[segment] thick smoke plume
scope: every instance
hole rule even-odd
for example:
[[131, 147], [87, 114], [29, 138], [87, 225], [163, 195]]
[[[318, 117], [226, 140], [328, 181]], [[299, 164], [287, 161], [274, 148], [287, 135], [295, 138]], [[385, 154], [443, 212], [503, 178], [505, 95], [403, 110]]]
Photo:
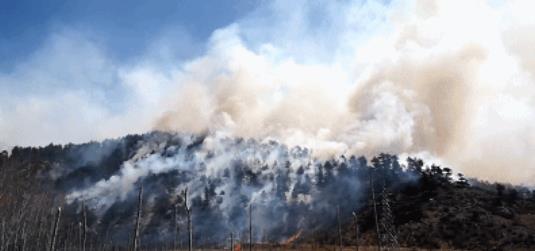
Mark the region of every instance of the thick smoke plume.
[[[322, 158], [352, 153], [370, 155], [383, 152], [424, 156], [447, 164], [470, 176], [492, 180], [531, 184], [535, 175], [535, 134], [533, 127], [535, 120], [535, 54], [534, 19], [531, 11], [534, 7], [531, 1], [514, 0], [510, 1], [437, 1], [416, 0], [379, 2], [325, 1], [277, 1], [263, 4], [254, 11], [230, 25], [215, 31], [198, 57], [171, 64], [143, 54], [139, 62], [118, 66], [98, 47], [78, 36], [76, 40], [60, 37], [36, 57], [43, 56], [17, 68], [13, 74], [0, 75], [0, 81], [6, 84], [52, 82], [54, 88], [33, 88], [48, 91], [43, 95], [33, 93], [25, 98], [14, 98], [6, 92], [0, 112], [1, 145], [82, 141], [156, 129], [189, 133], [202, 133], [259, 139], [272, 139], [290, 146], [308, 147], [314, 157]], [[79, 54], [63, 52], [64, 47], [83, 51], [84, 60], [72, 58]], [[78, 68], [56, 67], [62, 62], [82, 62]], [[66, 87], [77, 83], [74, 91], [56, 90], [54, 86]], [[85, 83], [105, 83], [88, 91]], [[68, 74], [61, 74], [61, 69], [70, 69]], [[115, 94], [108, 97], [110, 85]], [[115, 97], [124, 93], [119, 102]], [[71, 126], [80, 122], [83, 126]]]
[[[258, 34], [250, 27], [251, 19], [218, 31], [213, 36], [207, 54], [184, 66], [171, 110], [158, 120], [155, 128], [185, 132], [223, 132], [234, 136], [258, 138], [273, 138], [291, 146], [299, 145], [309, 147], [317, 157], [341, 154], [374, 154], [380, 152], [419, 154], [441, 160], [470, 175], [486, 179], [528, 184], [534, 176], [533, 165], [535, 161], [529, 153], [535, 150], [535, 136], [532, 127], [535, 117], [533, 106], [534, 97], [532, 59], [534, 51], [532, 37], [525, 35], [528, 27], [535, 27], [532, 18], [524, 19], [528, 3], [521, 1], [509, 1], [505, 3], [491, 3], [484, 1], [416, 1], [407, 5], [392, 3], [389, 8], [375, 3], [355, 4], [334, 4], [317, 16], [315, 4], [303, 4], [296, 14], [292, 12], [289, 24], [276, 22], [267, 32], [275, 33], [264, 40], [255, 38]], [[328, 20], [332, 26], [308, 23], [317, 18]], [[366, 14], [377, 15], [375, 19], [363, 19]], [[369, 31], [369, 36], [362, 36], [362, 30]]]

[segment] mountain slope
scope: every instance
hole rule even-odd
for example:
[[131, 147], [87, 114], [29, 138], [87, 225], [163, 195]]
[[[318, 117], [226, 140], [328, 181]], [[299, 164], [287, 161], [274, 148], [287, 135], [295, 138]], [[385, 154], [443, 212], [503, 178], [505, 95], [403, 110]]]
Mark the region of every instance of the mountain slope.
[[[143, 197], [141, 242], [143, 247], [169, 247], [185, 243], [186, 235], [183, 189], [189, 188], [194, 228], [194, 243], [198, 246], [218, 247], [227, 244], [231, 231], [239, 241], [248, 239], [248, 206], [253, 208], [253, 241], [268, 243], [282, 243], [298, 233], [295, 243], [338, 243], [337, 212], [338, 207], [343, 242], [347, 245], [356, 243], [353, 213], [358, 216], [359, 244], [374, 245], [378, 242], [372, 198], [372, 182], [376, 203], [381, 244], [387, 245], [397, 242], [400, 246], [433, 248], [444, 247], [484, 250], [518, 248], [528, 248], [535, 245], [535, 203], [533, 192], [525, 188], [483, 183], [475, 180], [468, 181], [461, 175], [454, 176], [450, 169], [433, 165], [427, 166], [421, 160], [411, 159], [402, 162], [394, 155], [380, 154], [368, 162], [365, 157], [341, 156], [326, 161], [315, 159], [308, 149], [298, 147], [290, 148], [273, 141], [233, 139], [218, 135], [189, 135], [155, 132], [147, 134], [126, 136], [120, 139], [76, 145], [52, 145], [40, 148], [14, 148], [10, 154], [0, 154], [0, 217], [3, 250], [22, 246], [35, 247], [47, 245], [52, 237], [50, 231], [54, 218], [54, 207], [64, 206], [57, 244], [74, 250], [80, 247], [82, 204], [87, 210], [87, 245], [100, 249], [109, 249], [115, 246], [128, 246], [133, 232], [139, 186], [143, 185], [144, 191]], [[393, 238], [385, 237], [388, 232], [393, 233]]]

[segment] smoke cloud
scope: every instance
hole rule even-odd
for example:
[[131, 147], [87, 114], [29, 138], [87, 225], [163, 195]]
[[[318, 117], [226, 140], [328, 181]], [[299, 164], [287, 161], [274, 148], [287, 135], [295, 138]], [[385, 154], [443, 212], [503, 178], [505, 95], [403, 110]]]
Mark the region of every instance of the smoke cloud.
[[[156, 122], [156, 128], [185, 132], [225, 132], [233, 136], [260, 138], [273, 138], [291, 146], [299, 145], [311, 148], [316, 156], [330, 156], [338, 154], [374, 154], [382, 151], [432, 156], [471, 176], [487, 179], [528, 184], [534, 175], [534, 160], [529, 154], [535, 147], [535, 139], [531, 124], [535, 118], [533, 110], [533, 40], [527, 31], [533, 24], [533, 19], [523, 20], [526, 2], [518, 1], [503, 3], [448, 1], [416, 1], [405, 6], [394, 2], [388, 10], [375, 3], [335, 5], [318, 14], [315, 4], [304, 4], [288, 23], [276, 23], [268, 31], [276, 34], [266, 40], [258, 39], [251, 45], [247, 42], [257, 33], [249, 30], [251, 20], [217, 31], [212, 38], [209, 51], [203, 56], [185, 65], [173, 108]], [[372, 35], [363, 37], [357, 27], [363, 23]], [[333, 26], [310, 23], [317, 19], [329, 20]], [[376, 16], [379, 21], [363, 18], [363, 13]], [[280, 11], [278, 3], [270, 7]]]
[[[31, 112], [33, 118], [50, 118], [58, 112], [58, 121], [51, 121], [51, 127], [60, 122], [77, 141], [152, 129], [190, 133], [203, 133], [260, 139], [273, 139], [292, 147], [297, 145], [309, 148], [313, 156], [320, 158], [343, 154], [361, 154], [370, 155], [381, 152], [426, 156], [450, 165], [468, 175], [484, 179], [531, 184], [535, 174], [535, 157], [531, 157], [535, 149], [534, 112], [535, 90], [535, 38], [530, 32], [535, 26], [535, 20], [529, 12], [534, 6], [530, 1], [414, 1], [371, 2], [341, 2], [277, 1], [262, 5], [245, 17], [228, 26], [215, 31], [206, 45], [206, 51], [196, 58], [164, 67], [146, 58], [133, 66], [115, 66], [99, 51], [90, 55], [102, 55], [101, 60], [89, 61], [113, 72], [102, 83], [117, 80], [129, 95], [117, 113], [92, 96], [81, 99], [65, 94], [61, 100], [75, 100], [88, 109], [74, 111], [72, 116], [65, 116], [52, 100], [45, 100], [45, 105], [27, 105], [33, 98], [14, 101], [0, 110], [0, 128], [3, 132], [53, 132], [45, 135], [58, 135], [60, 131], [52, 129], [17, 127], [21, 124], [39, 124], [22, 115]], [[75, 130], [63, 121], [64, 117], [79, 121], [104, 121], [97, 131], [92, 127]], [[19, 133], [17, 137], [3, 135], [0, 141], [6, 144], [33, 142]], [[19, 80], [34, 79], [17, 76], [8, 76]], [[78, 113], [91, 114], [80, 118]]]
[[[248, 225], [246, 207], [254, 206], [255, 241], [268, 236], [274, 241], [283, 241], [301, 228], [311, 232], [331, 223], [330, 220], [335, 217], [332, 207], [335, 203], [343, 207], [345, 215], [358, 206], [359, 200], [365, 192], [355, 193], [361, 189], [360, 179], [367, 179], [366, 160], [353, 158], [349, 159], [343, 157], [324, 162], [312, 158], [308, 149], [297, 147], [290, 148], [274, 141], [260, 141], [231, 138], [218, 134], [206, 136], [197, 136], [176, 134], [154, 133], [145, 136], [137, 143], [138, 149], [131, 149], [135, 154], [131, 159], [123, 163], [120, 168], [114, 175], [83, 188], [71, 190], [66, 197], [67, 203], [85, 201], [102, 220], [117, 216], [117, 212], [128, 215], [137, 188], [142, 183], [147, 194], [146, 202], [154, 213], [146, 214], [145, 222], [157, 222], [158, 235], [149, 238], [155, 240], [168, 240], [173, 238], [173, 232], [168, 230], [169, 219], [164, 220], [172, 206], [183, 201], [182, 191], [187, 188], [190, 192], [188, 196], [194, 212], [195, 234], [201, 243], [223, 244], [231, 231], [243, 237]], [[415, 178], [408, 174], [400, 174], [399, 181], [405, 184], [411, 182]], [[64, 175], [56, 179], [66, 181], [73, 175]]]

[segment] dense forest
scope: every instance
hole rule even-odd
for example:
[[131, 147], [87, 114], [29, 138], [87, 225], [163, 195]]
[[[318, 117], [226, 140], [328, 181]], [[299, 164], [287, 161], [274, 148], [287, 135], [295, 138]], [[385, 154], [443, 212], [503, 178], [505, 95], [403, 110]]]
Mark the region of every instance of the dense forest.
[[317, 160], [309, 149], [297, 147], [290, 148], [277, 142], [230, 138], [214, 135], [191, 135], [155, 132], [141, 135], [130, 135], [123, 138], [83, 144], [51, 145], [44, 147], [15, 147], [0, 154], [0, 250], [111, 250], [136, 248], [161, 250], [187, 247], [190, 237], [193, 247], [229, 248], [231, 235], [233, 243], [271, 244], [358, 245], [370, 246], [502, 250], [535, 247], [535, 192], [525, 187], [477, 181], [452, 172], [450, 168], [425, 163], [417, 158], [400, 159], [394, 154], [380, 154], [370, 159], [356, 156], [340, 156], [327, 160]]

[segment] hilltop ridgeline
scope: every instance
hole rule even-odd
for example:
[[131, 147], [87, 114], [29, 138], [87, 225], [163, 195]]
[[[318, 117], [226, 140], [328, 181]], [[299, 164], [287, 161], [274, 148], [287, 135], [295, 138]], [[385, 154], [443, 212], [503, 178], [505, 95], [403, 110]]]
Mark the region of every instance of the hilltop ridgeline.
[[[185, 247], [187, 241], [186, 214], [183, 191], [188, 188], [195, 246], [216, 247], [228, 246], [230, 232], [238, 241], [245, 242], [249, 239], [249, 205], [252, 209], [252, 240], [256, 243], [286, 243], [290, 237], [296, 243], [337, 244], [341, 241], [346, 245], [374, 245], [437, 248], [442, 247], [483, 250], [535, 247], [535, 193], [526, 188], [468, 180], [461, 174], [453, 174], [450, 168], [427, 164], [413, 157], [402, 161], [392, 154], [380, 154], [370, 160], [355, 156], [340, 156], [327, 160], [315, 159], [309, 149], [298, 147], [290, 148], [277, 142], [227, 138], [214, 135], [191, 135], [155, 132], [141, 135], [130, 135], [119, 139], [75, 145], [53, 145], [37, 148], [16, 147], [0, 154], [0, 235], [0, 250], [49, 246], [54, 237], [56, 246], [74, 250], [85, 247], [101, 250], [131, 246], [138, 204], [139, 188], [143, 187], [139, 242], [142, 248]], [[63, 208], [56, 235], [49, 230], [55, 223], [58, 205]]]

